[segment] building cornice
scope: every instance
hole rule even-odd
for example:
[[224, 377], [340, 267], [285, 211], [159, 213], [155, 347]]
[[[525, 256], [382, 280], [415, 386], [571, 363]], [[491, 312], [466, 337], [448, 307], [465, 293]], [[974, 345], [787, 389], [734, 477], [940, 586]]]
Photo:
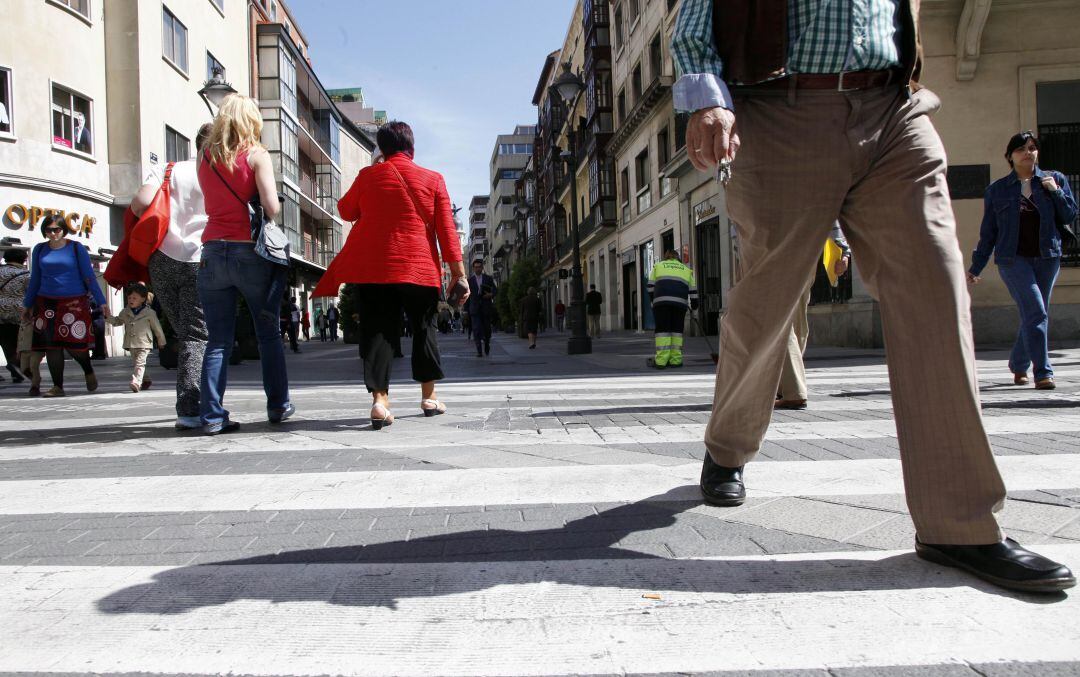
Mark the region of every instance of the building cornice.
[[112, 194], [104, 193], [72, 184], [41, 178], [0, 173], [0, 185], [6, 185], [31, 189], [44, 190], [95, 201], [107, 206], [118, 204], [116, 199]]

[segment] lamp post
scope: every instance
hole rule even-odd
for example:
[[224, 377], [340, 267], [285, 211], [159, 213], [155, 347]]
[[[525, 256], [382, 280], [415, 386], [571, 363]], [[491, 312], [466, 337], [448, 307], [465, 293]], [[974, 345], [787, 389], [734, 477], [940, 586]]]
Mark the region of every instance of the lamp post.
[[[568, 138], [568, 150], [561, 154], [560, 158], [566, 162], [569, 170], [571, 189], [571, 207], [570, 212], [573, 242], [571, 281], [571, 297], [569, 315], [571, 335], [568, 341], [568, 355], [592, 353], [591, 338], [587, 334], [583, 279], [580, 261], [580, 240], [579, 225], [576, 213], [578, 200], [576, 185], [577, 164], [575, 160], [576, 156], [576, 144], [574, 136], [574, 126], [571, 122]], [[582, 79], [572, 72], [570, 63], [566, 61], [563, 65], [563, 71], [549, 87], [549, 91], [560, 97], [567, 104], [568, 120], [570, 120], [578, 97], [585, 87]]]
[[216, 115], [215, 107], [219, 107], [226, 97], [237, 92], [229, 83], [224, 80], [224, 71], [219, 67], [214, 67], [212, 77], [204, 82], [203, 86], [198, 92], [206, 105], [212, 116]]

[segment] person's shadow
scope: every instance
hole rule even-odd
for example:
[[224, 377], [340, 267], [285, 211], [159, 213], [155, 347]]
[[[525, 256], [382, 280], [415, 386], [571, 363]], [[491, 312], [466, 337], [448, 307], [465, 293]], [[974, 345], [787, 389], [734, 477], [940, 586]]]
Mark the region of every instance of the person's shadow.
[[579, 586], [728, 594], [865, 591], [969, 586], [1031, 602], [1059, 601], [1066, 595], [1035, 596], [1007, 592], [955, 571], [920, 561], [913, 553], [881, 558], [830, 558], [813, 555], [780, 555], [776, 558], [668, 559], [614, 545], [633, 533], [672, 526], [679, 514], [701, 503], [687, 498], [697, 487], [680, 487], [663, 494], [568, 522], [564, 527], [524, 531], [498, 529], [430, 536], [413, 540], [297, 550], [172, 569], [155, 574], [152, 581], [113, 592], [97, 602], [98, 610], [108, 614], [176, 614], [244, 599], [265, 599], [276, 603], [309, 601], [342, 605], [396, 608], [398, 600], [476, 592], [498, 586], [548, 582]]

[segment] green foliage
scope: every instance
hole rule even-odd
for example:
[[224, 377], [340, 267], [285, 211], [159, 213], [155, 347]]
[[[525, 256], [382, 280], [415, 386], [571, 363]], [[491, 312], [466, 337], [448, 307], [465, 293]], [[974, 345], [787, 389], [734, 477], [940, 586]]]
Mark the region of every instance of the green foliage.
[[518, 323], [520, 304], [530, 286], [539, 289], [542, 271], [538, 260], [534, 258], [526, 258], [517, 262], [513, 267], [509, 278], [497, 295], [496, 300], [496, 307], [504, 328], [512, 328]]

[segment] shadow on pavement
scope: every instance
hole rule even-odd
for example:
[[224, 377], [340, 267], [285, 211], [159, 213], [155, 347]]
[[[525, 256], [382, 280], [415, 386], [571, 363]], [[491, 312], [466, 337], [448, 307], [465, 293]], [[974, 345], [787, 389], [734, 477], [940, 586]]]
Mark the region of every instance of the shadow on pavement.
[[1038, 596], [1006, 592], [957, 572], [923, 562], [912, 553], [875, 560], [794, 558], [790, 556], [775, 560], [728, 558], [720, 560], [670, 559], [614, 546], [629, 534], [671, 526], [677, 515], [701, 503], [684, 499], [691, 488], [680, 487], [663, 494], [566, 523], [565, 527], [532, 531], [487, 530], [432, 536], [405, 541], [285, 551], [275, 554], [189, 566], [160, 572], [149, 582], [113, 592], [97, 602], [98, 611], [109, 614], [176, 614], [244, 599], [260, 599], [276, 603], [307, 602], [395, 608], [400, 600], [477, 592], [498, 586], [546, 582], [582, 586], [731, 594], [831, 592], [975, 586], [983, 591], [1030, 602], [1045, 603], [1066, 599], [1066, 595]]

